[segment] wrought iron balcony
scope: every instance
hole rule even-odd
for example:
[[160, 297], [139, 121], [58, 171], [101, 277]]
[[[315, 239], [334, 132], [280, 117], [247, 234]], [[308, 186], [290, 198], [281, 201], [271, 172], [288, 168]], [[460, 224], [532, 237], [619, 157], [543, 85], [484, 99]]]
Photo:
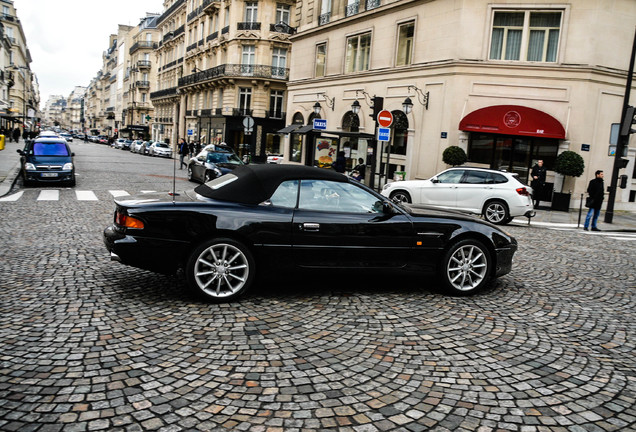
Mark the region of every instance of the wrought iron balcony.
[[177, 95], [177, 87], [171, 87], [173, 88], [169, 88], [152, 92], [150, 94], [150, 98], [152, 99], [156, 99], [164, 97], [175, 96]]
[[237, 25], [237, 30], [260, 30], [261, 28], [261, 23], [259, 22], [238, 22]]
[[151, 67], [151, 61], [149, 60], [138, 60], [137, 63], [137, 67], [140, 69], [147, 69]]
[[265, 65], [224, 64], [180, 78], [178, 83], [179, 87], [186, 86], [219, 78], [230, 77], [249, 77], [271, 79], [276, 79], [287, 80], [289, 77], [289, 69]]
[[319, 16], [319, 25], [323, 25], [329, 23], [331, 18], [331, 12], [328, 12]]
[[132, 45], [129, 51], [130, 56], [131, 55], [135, 52], [141, 49], [156, 49], [157, 47], [157, 43], [152, 41], [138, 41]]
[[174, 4], [167, 9], [157, 20], [157, 25], [158, 25], [171, 15], [173, 13], [180, 7], [185, 4], [185, 0], [177, 0]]
[[140, 88], [149, 88], [150, 86], [150, 82], [148, 81], [136, 81], [135, 86], [135, 87]]
[[284, 28], [281, 27], [277, 29], [276, 26], [276, 24], [270, 24], [270, 32], [284, 33], [289, 34], [293, 34], [294, 32], [294, 28], [289, 26]]
[[197, 43], [195, 43], [190, 45], [186, 48], [186, 52], [190, 51], [196, 48], [197, 47]]
[[209, 41], [207, 42], [214, 40], [218, 38], [218, 31], [216, 31], [207, 36], [206, 41]]
[[348, 17], [357, 14], [359, 10], [360, 3], [361, 2], [357, 1], [355, 2], [347, 5], [346, 7], [345, 16]]
[[253, 112], [253, 110], [252, 109], [238, 108], [233, 108], [232, 115], [236, 117], [237, 116], [252, 116]]

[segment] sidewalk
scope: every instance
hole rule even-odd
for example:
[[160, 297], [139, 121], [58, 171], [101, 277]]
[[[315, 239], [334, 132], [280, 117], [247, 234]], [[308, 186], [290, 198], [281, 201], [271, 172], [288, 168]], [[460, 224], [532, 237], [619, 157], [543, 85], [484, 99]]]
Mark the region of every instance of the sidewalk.
[[[19, 174], [19, 155], [15, 150], [24, 148], [24, 143], [21, 138], [18, 143], [12, 142], [6, 142], [4, 150], [0, 151], [0, 198], [10, 192], [13, 185]], [[536, 212], [536, 216], [530, 220], [530, 225], [537, 227], [547, 227], [547, 226], [567, 228], [576, 228], [579, 217], [579, 213], [578, 209], [571, 209], [570, 212], [553, 211], [546, 207], [541, 206]], [[615, 211], [612, 224], [604, 223], [605, 212], [603, 210], [599, 219], [599, 229], [606, 231], [631, 231], [636, 232], [636, 213], [621, 211]], [[528, 220], [522, 216], [514, 219], [513, 224], [518, 225], [528, 225]], [[580, 227], [582, 229], [585, 218], [588, 209], [583, 207], [581, 216]]]
[[6, 139], [4, 150], [0, 151], [0, 198], [8, 193], [9, 193], [13, 185], [19, 174], [20, 166], [19, 167], [20, 155], [15, 151], [24, 148], [24, 142], [21, 137], [18, 142], [10, 142]]

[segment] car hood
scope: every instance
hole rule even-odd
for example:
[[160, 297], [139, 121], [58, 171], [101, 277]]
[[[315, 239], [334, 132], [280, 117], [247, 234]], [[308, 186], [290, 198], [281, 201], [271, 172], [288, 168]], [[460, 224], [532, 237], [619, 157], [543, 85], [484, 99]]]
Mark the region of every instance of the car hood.
[[68, 162], [72, 162], [72, 156], [43, 156], [29, 155], [26, 159], [26, 161], [35, 164], [64, 164]]
[[174, 202], [187, 202], [200, 201], [198, 194], [193, 190], [179, 191], [173, 196], [171, 191], [154, 192], [141, 195], [117, 197], [114, 201], [118, 206], [131, 207], [149, 204], [162, 204]]

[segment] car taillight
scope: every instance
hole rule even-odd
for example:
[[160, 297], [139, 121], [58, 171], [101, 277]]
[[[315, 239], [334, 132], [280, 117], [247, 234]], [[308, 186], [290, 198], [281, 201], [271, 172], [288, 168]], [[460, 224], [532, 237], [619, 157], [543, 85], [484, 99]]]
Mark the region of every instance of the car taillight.
[[520, 188], [517, 188], [516, 191], [519, 195], [526, 196], [530, 196], [530, 194], [526, 188], [524, 187]]
[[115, 223], [120, 226], [128, 228], [140, 229], [144, 229], [144, 223], [140, 220], [136, 218], [122, 214], [122, 213], [117, 212], [115, 216]]

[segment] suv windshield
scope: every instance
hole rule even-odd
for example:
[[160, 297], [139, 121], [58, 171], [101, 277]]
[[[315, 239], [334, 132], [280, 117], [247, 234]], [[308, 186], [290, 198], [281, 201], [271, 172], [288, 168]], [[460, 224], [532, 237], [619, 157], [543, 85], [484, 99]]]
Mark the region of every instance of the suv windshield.
[[69, 154], [66, 145], [62, 143], [45, 143], [37, 142], [33, 144], [33, 154], [37, 156], [68, 156]]

